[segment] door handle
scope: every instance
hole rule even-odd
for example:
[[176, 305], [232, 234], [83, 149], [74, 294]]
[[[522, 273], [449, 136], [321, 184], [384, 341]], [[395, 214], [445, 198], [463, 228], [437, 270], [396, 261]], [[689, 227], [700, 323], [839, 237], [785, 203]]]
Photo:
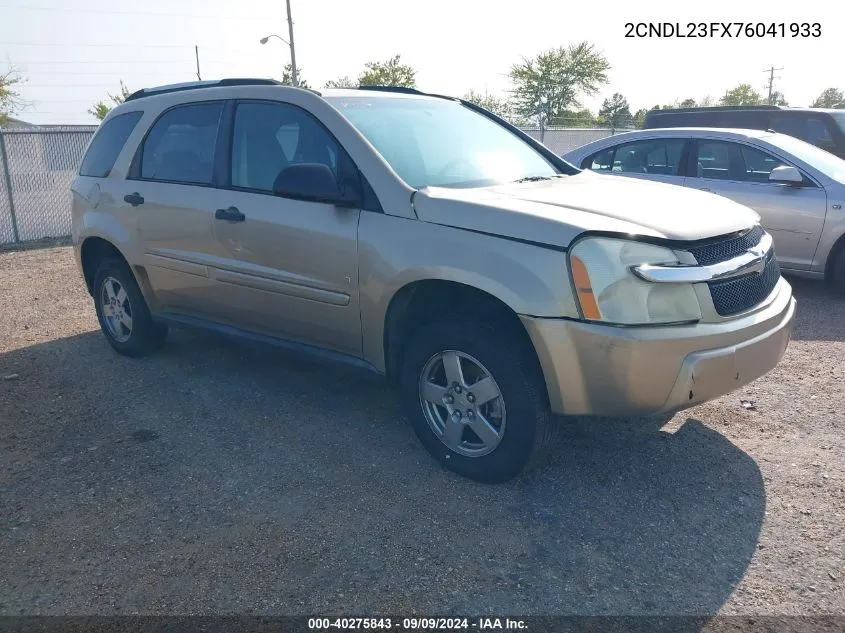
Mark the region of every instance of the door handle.
[[235, 207], [230, 207], [227, 209], [219, 209], [215, 211], [215, 219], [224, 220], [231, 222], [241, 222], [245, 220], [245, 215]]
[[712, 190], [708, 187], [699, 187], [698, 189], [702, 191], [705, 191], [708, 192]]
[[125, 195], [123, 200], [128, 203], [134, 207], [144, 204], [144, 198], [139, 193], [135, 192], [134, 193]]

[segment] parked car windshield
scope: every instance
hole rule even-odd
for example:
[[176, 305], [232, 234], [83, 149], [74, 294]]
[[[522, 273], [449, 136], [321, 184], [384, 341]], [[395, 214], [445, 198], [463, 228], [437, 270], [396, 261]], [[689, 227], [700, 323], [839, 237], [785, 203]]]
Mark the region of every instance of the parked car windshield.
[[811, 144], [791, 136], [783, 134], [765, 136], [767, 142], [813, 167], [827, 176], [845, 185], [845, 161], [831, 153]]
[[402, 179], [411, 187], [418, 188], [429, 186], [454, 187], [476, 187], [511, 182], [526, 178], [556, 177], [561, 172], [530, 145], [500, 125], [457, 102], [443, 99], [390, 97], [337, 97], [327, 96], [327, 100], [345, 116], [369, 141]]

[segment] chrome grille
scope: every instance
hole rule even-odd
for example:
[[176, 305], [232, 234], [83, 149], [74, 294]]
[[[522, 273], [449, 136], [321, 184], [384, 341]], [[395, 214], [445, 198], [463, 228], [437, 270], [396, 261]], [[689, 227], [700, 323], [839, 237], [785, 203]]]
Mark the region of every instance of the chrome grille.
[[[762, 273], [753, 273], [740, 277], [708, 282], [708, 284], [715, 309], [720, 316], [731, 316], [748, 310], [763, 302], [774, 289], [780, 277], [780, 269], [773, 250], [770, 250]], [[700, 265], [709, 265], [725, 261], [740, 255], [760, 242], [766, 232], [758, 225], [742, 235], [720, 241], [712, 242], [689, 248]]]
[[687, 249], [695, 256], [697, 262], [701, 265], [709, 265], [730, 259], [739, 255], [759, 243], [765, 231], [759, 224], [743, 235], [730, 239], [706, 244]]

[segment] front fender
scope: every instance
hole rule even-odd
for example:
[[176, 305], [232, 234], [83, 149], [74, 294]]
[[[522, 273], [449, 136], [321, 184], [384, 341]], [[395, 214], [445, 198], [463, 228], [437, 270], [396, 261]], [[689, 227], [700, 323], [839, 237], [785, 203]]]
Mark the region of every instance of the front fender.
[[385, 371], [384, 328], [390, 302], [403, 287], [418, 281], [440, 280], [459, 283], [485, 292], [500, 300], [517, 314], [551, 317], [578, 317], [577, 309], [571, 289], [565, 252], [541, 246], [461, 229], [375, 213], [363, 213], [359, 227], [359, 279], [364, 358], [381, 371]]

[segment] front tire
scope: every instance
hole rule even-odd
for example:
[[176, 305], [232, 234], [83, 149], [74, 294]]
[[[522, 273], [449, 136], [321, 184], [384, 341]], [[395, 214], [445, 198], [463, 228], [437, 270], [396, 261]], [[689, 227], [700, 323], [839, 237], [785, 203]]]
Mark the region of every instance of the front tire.
[[445, 467], [463, 476], [485, 483], [500, 483], [539, 463], [551, 444], [556, 426], [552, 420], [541, 374], [529, 343], [511, 325], [493, 324], [470, 318], [457, 317], [425, 325], [415, 332], [404, 355], [401, 378], [402, 398], [414, 431], [427, 450]]
[[168, 327], [153, 321], [145, 300], [132, 273], [121, 260], [109, 259], [102, 262], [96, 272], [93, 287], [93, 294], [97, 317], [104, 335], [113, 348], [120, 353], [132, 357], [139, 357], [147, 355], [158, 349], [165, 342]]

